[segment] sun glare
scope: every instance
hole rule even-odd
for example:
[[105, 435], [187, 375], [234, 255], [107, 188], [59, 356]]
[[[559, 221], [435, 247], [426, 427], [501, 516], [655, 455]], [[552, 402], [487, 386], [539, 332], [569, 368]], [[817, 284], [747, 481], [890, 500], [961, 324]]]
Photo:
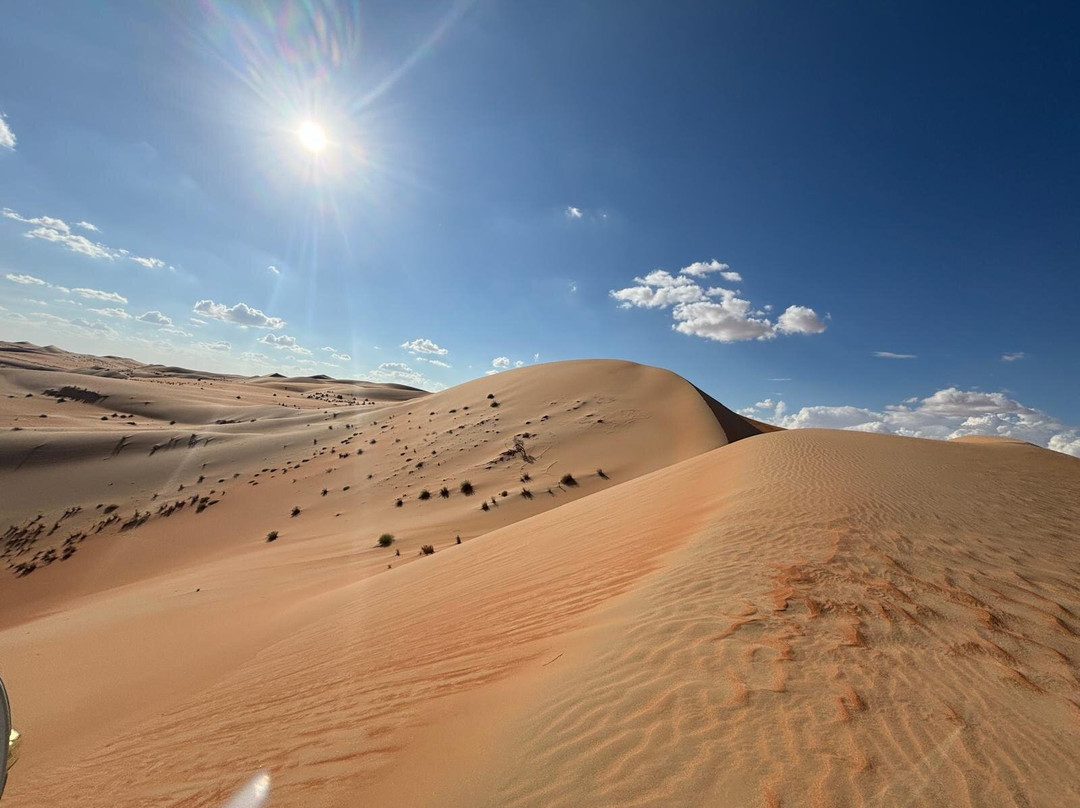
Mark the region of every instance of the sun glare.
[[323, 129], [316, 122], [308, 121], [302, 124], [298, 131], [298, 135], [301, 143], [306, 149], [316, 153], [322, 151], [326, 144], [326, 137]]

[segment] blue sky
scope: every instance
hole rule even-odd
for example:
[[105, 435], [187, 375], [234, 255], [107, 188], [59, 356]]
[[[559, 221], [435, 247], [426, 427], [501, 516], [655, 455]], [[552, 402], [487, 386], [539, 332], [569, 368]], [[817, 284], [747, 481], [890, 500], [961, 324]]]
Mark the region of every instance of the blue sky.
[[[523, 362], [613, 356], [671, 368], [733, 407], [794, 426], [826, 425], [938, 437], [967, 432], [1009, 433], [1080, 455], [1077, 369], [1080, 230], [1079, 12], [1061, 4], [657, 2], [232, 3], [39, 2], [8, 8], [0, 36], [0, 338], [52, 342], [64, 348], [236, 372], [317, 373], [412, 383], [432, 390]], [[305, 148], [297, 134], [305, 120], [320, 124], [328, 144], [319, 152]]]

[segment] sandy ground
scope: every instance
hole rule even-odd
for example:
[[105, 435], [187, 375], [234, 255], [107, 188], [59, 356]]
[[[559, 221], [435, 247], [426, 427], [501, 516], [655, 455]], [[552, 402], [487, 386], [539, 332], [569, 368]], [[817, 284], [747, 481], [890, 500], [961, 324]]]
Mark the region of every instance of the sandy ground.
[[[4, 802], [26, 806], [683, 805], [1080, 805], [1080, 553], [1080, 460], [1025, 444], [1003, 441], [937, 442], [825, 430], [771, 431], [738, 417], [672, 373], [623, 362], [585, 361], [522, 368], [435, 394], [326, 379], [239, 378], [0, 344], [0, 531], [10, 525], [0, 582], [0, 665], [25, 742]], [[270, 786], [265, 803], [228, 801], [260, 774]], [[48, 395], [66, 385], [108, 397], [90, 403]], [[397, 538], [388, 549], [375, 544], [383, 531]]]

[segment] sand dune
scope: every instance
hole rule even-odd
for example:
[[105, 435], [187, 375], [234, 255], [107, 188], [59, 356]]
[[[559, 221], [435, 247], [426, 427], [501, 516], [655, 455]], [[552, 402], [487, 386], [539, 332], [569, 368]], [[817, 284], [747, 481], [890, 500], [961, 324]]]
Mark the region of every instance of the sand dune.
[[[672, 373], [623, 362], [573, 362], [523, 368], [430, 395], [310, 379], [83, 379], [104, 401], [41, 403], [77, 360], [50, 371], [2, 370], [0, 469], [5, 519], [23, 526], [41, 511], [48, 529], [67, 508], [83, 507], [16, 557], [0, 589], [0, 661], [26, 741], [8, 797], [19, 805], [220, 806], [257, 772], [268, 773], [272, 805], [569, 805], [1080, 805], [1080, 678], [1080, 559], [1076, 550], [1080, 461], [1027, 444], [977, 441], [938, 442], [826, 430], [783, 431], [746, 421]], [[190, 506], [121, 532], [115, 523], [77, 543], [78, 553], [15, 578], [15, 562], [103, 516], [96, 500], [119, 501], [122, 518], [197, 494], [219, 500], [198, 513]], [[156, 450], [175, 418], [209, 442]], [[383, 531], [398, 536], [390, 549], [374, 546]], [[30, 424], [45, 405], [50, 425]], [[362, 404], [345, 391], [369, 390]]]

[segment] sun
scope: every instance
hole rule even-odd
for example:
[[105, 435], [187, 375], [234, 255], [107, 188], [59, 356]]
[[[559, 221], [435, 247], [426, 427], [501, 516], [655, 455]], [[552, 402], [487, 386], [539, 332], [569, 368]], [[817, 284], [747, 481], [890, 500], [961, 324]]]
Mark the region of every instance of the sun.
[[307, 149], [312, 152], [318, 153], [324, 149], [327, 143], [325, 132], [320, 125], [312, 121], [306, 121], [300, 127], [297, 134], [302, 145]]

